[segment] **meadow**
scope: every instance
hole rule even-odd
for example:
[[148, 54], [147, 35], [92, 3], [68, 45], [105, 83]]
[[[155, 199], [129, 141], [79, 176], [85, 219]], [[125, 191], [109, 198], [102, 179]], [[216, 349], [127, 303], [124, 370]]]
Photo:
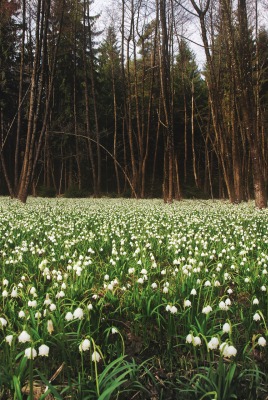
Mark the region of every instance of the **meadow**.
[[30, 198], [26, 205], [2, 196], [0, 203], [0, 399], [14, 400], [35, 399], [121, 399], [244, 400], [268, 399], [268, 355], [267, 351], [268, 329], [268, 210], [256, 210], [252, 202], [234, 206], [224, 201], [182, 201], [167, 205], [160, 200], [104, 199], [50, 199]]

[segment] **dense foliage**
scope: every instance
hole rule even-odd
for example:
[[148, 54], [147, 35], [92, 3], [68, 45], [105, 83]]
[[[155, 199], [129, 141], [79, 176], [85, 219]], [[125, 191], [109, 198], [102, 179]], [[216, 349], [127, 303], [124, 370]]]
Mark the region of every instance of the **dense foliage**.
[[268, 271], [268, 214], [266, 210], [256, 211], [252, 203], [235, 206], [220, 201], [180, 201], [167, 206], [159, 200], [71, 199], [29, 199], [26, 205], [6, 198], [0, 198], [0, 268], [1, 272], [0, 353], [0, 399], [39, 399], [46, 390], [51, 399], [183, 399], [254, 400], [266, 398], [268, 393], [267, 371]]

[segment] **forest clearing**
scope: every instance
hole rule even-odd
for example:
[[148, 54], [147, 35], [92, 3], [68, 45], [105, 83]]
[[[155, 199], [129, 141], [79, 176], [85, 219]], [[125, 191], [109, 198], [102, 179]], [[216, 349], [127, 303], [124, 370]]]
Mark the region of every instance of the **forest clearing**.
[[0, 197], [0, 269], [1, 273], [0, 326], [0, 399], [120, 399], [176, 399], [189, 400], [214, 399], [265, 400], [268, 395], [267, 369], [268, 309], [268, 209], [257, 210], [252, 202], [233, 205], [229, 202], [188, 200], [166, 204], [161, 200], [103, 199], [50, 199], [29, 197], [26, 204], [4, 197]]

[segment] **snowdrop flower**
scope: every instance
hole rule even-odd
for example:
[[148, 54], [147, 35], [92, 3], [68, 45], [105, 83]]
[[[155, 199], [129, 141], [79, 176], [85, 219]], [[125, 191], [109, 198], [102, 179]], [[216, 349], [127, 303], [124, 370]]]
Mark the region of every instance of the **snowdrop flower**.
[[117, 328], [113, 327], [112, 326], [111, 333], [113, 334], [117, 334], [118, 332]]
[[250, 280], [247, 276], [244, 281], [245, 283], [249, 283]]
[[219, 341], [217, 337], [213, 337], [208, 343], [208, 347], [210, 350], [214, 350], [218, 348], [219, 344]]
[[89, 350], [90, 348], [90, 341], [89, 339], [85, 339], [80, 343], [79, 348], [79, 350], [80, 352]]
[[261, 291], [265, 292], [267, 289], [265, 288], [267, 287], [263, 285], [261, 288]]
[[143, 278], [139, 278], [137, 281], [139, 284], [143, 284], [144, 282]]
[[18, 314], [19, 318], [24, 318], [25, 317], [25, 313], [22, 309], [21, 312], [20, 310]]
[[36, 292], [36, 288], [34, 287], [33, 286], [30, 290], [30, 294], [34, 295]]
[[211, 286], [211, 282], [210, 281], [206, 281], [204, 284], [205, 287], [210, 287]]
[[220, 283], [217, 279], [214, 283], [215, 288], [216, 287], [219, 287], [220, 285]]
[[207, 306], [202, 309], [202, 313], [206, 314], [206, 315], [210, 313], [212, 311], [212, 307], [208, 305], [209, 306]]
[[233, 291], [230, 287], [227, 291], [227, 292], [229, 295], [233, 293]]
[[255, 313], [253, 317], [253, 320], [256, 321], [260, 321], [261, 318], [259, 314], [257, 313]]
[[135, 272], [135, 268], [129, 268], [128, 271], [129, 274], [133, 274]]
[[9, 282], [7, 279], [3, 279], [3, 286], [8, 286]]
[[26, 349], [25, 350], [25, 357], [27, 357], [29, 359], [34, 359], [37, 355], [37, 353], [35, 349], [30, 347]]
[[46, 294], [46, 299], [44, 301], [44, 305], [48, 305], [47, 306], [51, 304], [52, 302], [50, 298], [49, 299], [49, 294]]
[[258, 305], [259, 304], [259, 300], [256, 298], [254, 298], [253, 301], [253, 305]]
[[219, 303], [219, 307], [222, 311], [223, 310], [227, 311], [229, 308], [225, 303], [226, 302], [222, 301]]
[[65, 314], [65, 319], [66, 321], [70, 321], [73, 320], [73, 314], [71, 312], [67, 312], [66, 316]]
[[263, 337], [259, 337], [258, 341], [258, 345], [264, 347], [266, 346], [266, 339]]
[[2, 293], [2, 297], [4, 297], [4, 298], [8, 297], [8, 293], [7, 290], [4, 290]]
[[46, 345], [44, 344], [40, 346], [39, 349], [39, 356], [45, 356], [47, 357], [49, 353], [49, 347]]
[[52, 333], [54, 330], [53, 322], [52, 320], [48, 320], [47, 323], [47, 330], [49, 334], [53, 334]]
[[96, 294], [95, 294], [91, 296], [93, 297], [92, 298], [95, 300], [96, 300], [100, 297]]
[[18, 296], [17, 287], [14, 287], [11, 292], [10, 296], [13, 298], [19, 297]]
[[151, 284], [151, 287], [154, 289], [158, 288], [157, 287], [157, 283], [155, 282]]
[[228, 307], [229, 306], [231, 305], [231, 301], [228, 297], [225, 301], [225, 303]]
[[173, 305], [170, 309], [170, 312], [173, 314], [177, 313], [178, 310], [176, 306]]
[[73, 315], [74, 319], [82, 319], [84, 315], [82, 308], [78, 307], [74, 312]]
[[166, 311], [170, 311], [171, 307], [172, 306], [168, 305], [166, 307]]
[[163, 293], [166, 293], [164, 294], [168, 293], [169, 290], [167, 286], [166, 285], [163, 289]]
[[95, 350], [92, 354], [92, 361], [97, 362], [99, 362], [101, 358], [100, 354], [96, 351]]
[[229, 323], [226, 322], [226, 324], [225, 322], [222, 328], [223, 332], [225, 333], [229, 333], [231, 331], [231, 327]]
[[53, 302], [52, 305], [51, 303], [49, 307], [50, 311], [52, 311], [52, 312], [56, 310], [56, 306]]
[[38, 307], [37, 306], [37, 301], [35, 300], [31, 301], [30, 299], [28, 302], [28, 306], [34, 308]]
[[229, 358], [233, 356], [236, 356], [237, 352], [237, 350], [234, 346], [230, 345], [232, 346], [228, 346], [225, 352], [225, 357]]
[[18, 337], [18, 341], [21, 343], [25, 343], [30, 341], [31, 339], [30, 335], [24, 330], [25, 331], [22, 331], [20, 335]]
[[236, 355], [237, 353], [237, 351], [235, 347], [231, 345], [230, 346], [227, 342], [223, 342], [220, 346], [220, 350], [223, 356], [227, 358], [229, 358]]
[[190, 343], [189, 344], [193, 342], [193, 336], [190, 332], [186, 337], [186, 343]]
[[40, 319], [42, 316], [42, 315], [39, 311], [35, 313], [35, 317], [36, 319]]
[[107, 273], [104, 277], [104, 280], [108, 281], [109, 279], [109, 275]]
[[197, 295], [197, 293], [196, 289], [192, 289], [190, 293], [192, 295]]
[[13, 335], [8, 335], [5, 337], [5, 341], [11, 346], [12, 341], [13, 339]]
[[56, 294], [56, 298], [59, 298], [57, 299], [62, 298], [65, 296], [65, 292], [62, 290]]
[[184, 300], [184, 308], [189, 307], [191, 307], [191, 301], [189, 300]]
[[92, 310], [93, 308], [93, 306], [90, 302], [87, 306], [88, 310]]
[[7, 320], [4, 318], [0, 318], [0, 326], [5, 327], [7, 324]]
[[146, 275], [148, 274], [146, 273], [148, 273], [146, 269], [142, 269], [141, 272], [141, 274]]
[[200, 346], [201, 344], [201, 340], [199, 336], [195, 336], [197, 337], [193, 337], [193, 341], [192, 342], [194, 346]]

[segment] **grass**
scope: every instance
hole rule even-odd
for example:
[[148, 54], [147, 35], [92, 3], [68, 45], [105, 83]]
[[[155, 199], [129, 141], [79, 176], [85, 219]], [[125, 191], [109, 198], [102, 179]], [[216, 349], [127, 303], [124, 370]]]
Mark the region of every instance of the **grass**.
[[26, 206], [4, 197], [0, 199], [0, 269], [1, 273], [0, 322], [0, 399], [174, 399], [262, 400], [268, 397], [267, 368], [267, 329], [268, 307], [267, 295], [268, 249], [268, 210], [256, 210], [252, 203], [234, 206], [222, 201], [183, 201], [165, 205], [161, 200], [93, 199], [29, 199]]

